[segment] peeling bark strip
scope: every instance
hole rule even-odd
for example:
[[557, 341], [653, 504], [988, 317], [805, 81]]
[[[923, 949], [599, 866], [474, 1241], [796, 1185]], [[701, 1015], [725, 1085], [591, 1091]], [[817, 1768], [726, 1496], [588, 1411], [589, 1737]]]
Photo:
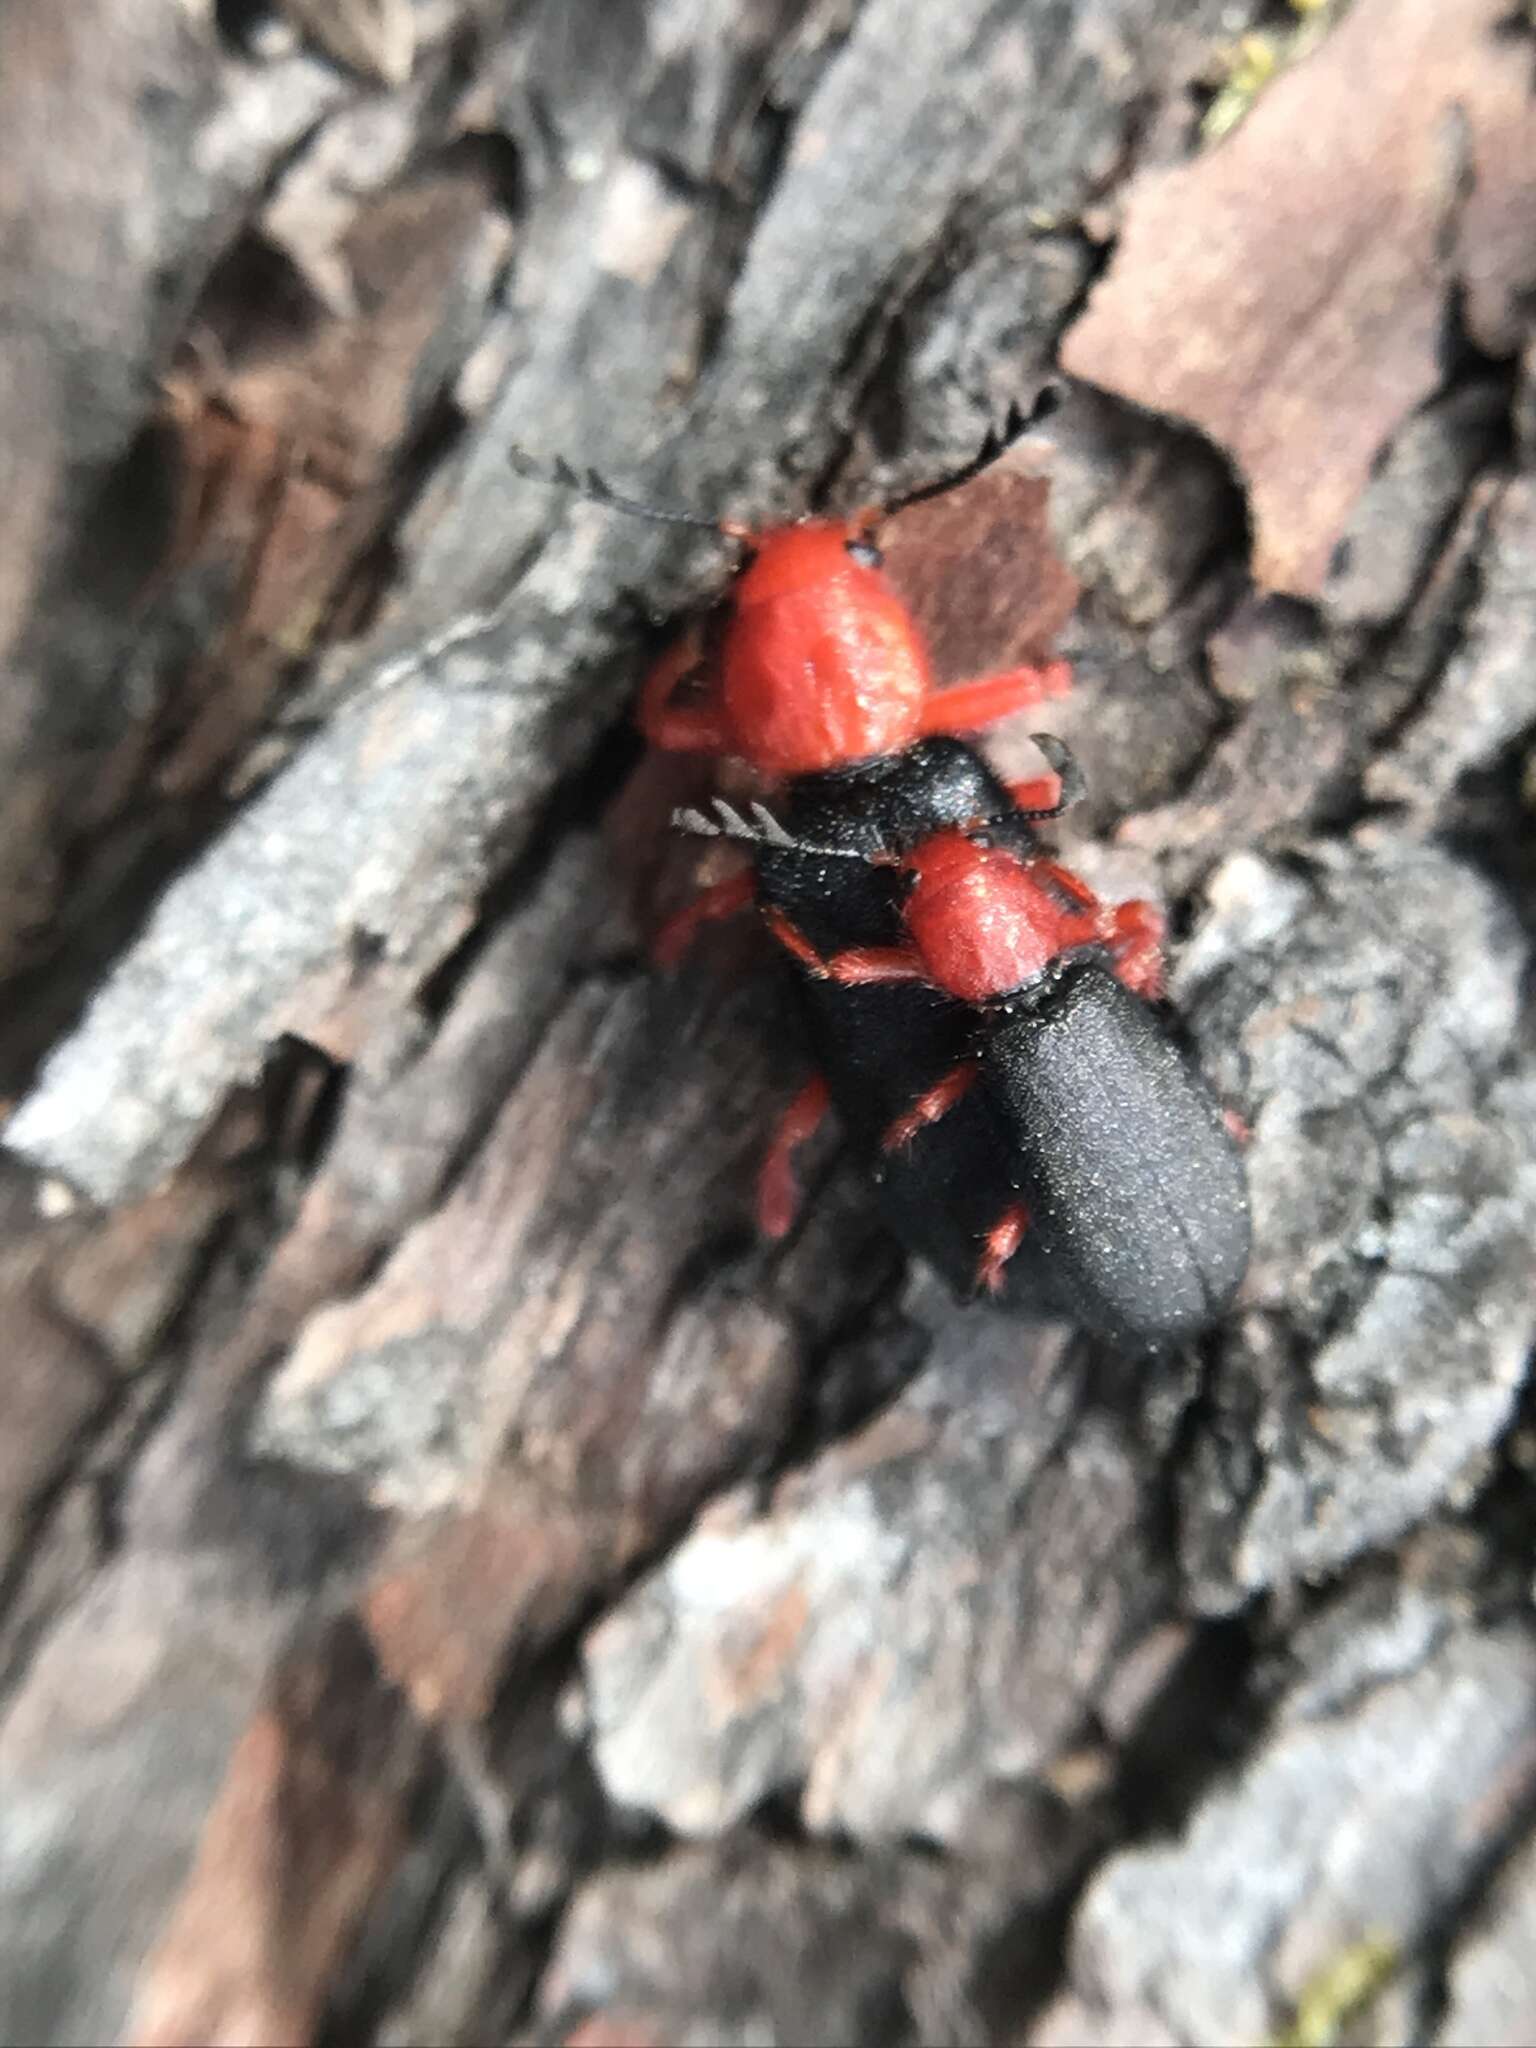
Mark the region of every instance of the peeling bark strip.
[[[0, 647], [0, 1095], [0, 1330], [0, 2038], [393, 2044], [891, 2043], [894, 2048], [1368, 2037], [1455, 2047], [1530, 2039], [1536, 1645], [1529, 1604], [1536, 1074], [1529, 1023], [1533, 882], [1532, 29], [1493, 0], [1357, 0], [1217, 149], [1201, 151], [1202, 105], [1275, 9], [1220, 0], [771, 0], [714, 9], [661, 0], [83, 1], [0, 10]], [[1194, 1355], [1130, 1369], [1060, 1329], [955, 1307], [900, 1258], [828, 1137], [797, 1233], [771, 1250], [749, 1228], [761, 1136], [805, 1075], [772, 959], [745, 923], [663, 978], [642, 945], [715, 857], [670, 841], [664, 820], [714, 787], [636, 749], [626, 719], [650, 626], [719, 589], [719, 550], [550, 494], [511, 470], [514, 443], [703, 514], [775, 519], [891, 498], [961, 469], [1013, 410], [1036, 421], [1003, 464], [896, 521], [888, 553], [949, 677], [1063, 652], [1078, 680], [1050, 721], [1088, 773], [1061, 849], [1101, 893], [1167, 904], [1178, 1006], [1250, 1141], [1258, 1247], [1239, 1312]], [[1038, 768], [1023, 734], [1001, 733], [1000, 767]]]
[[1124, 227], [1111, 270], [1062, 348], [1066, 368], [1141, 405], [1195, 423], [1232, 457], [1249, 486], [1255, 532], [1254, 577], [1264, 587], [1315, 598], [1322, 591], [1348, 515], [1393, 431], [1442, 384], [1442, 342], [1458, 291], [1471, 339], [1489, 354], [1505, 357], [1517, 349], [1522, 326], [1514, 304], [1536, 279], [1536, 127], [1531, 118], [1528, 37], [1511, 32], [1500, 0], [1357, 0], [1318, 50], [1272, 84], [1229, 140], [1188, 164], [1146, 172], [1126, 193]]

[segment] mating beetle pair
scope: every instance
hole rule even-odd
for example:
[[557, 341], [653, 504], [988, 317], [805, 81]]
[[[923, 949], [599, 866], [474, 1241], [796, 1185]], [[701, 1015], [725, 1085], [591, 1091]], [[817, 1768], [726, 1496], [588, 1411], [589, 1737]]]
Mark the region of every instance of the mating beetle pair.
[[[1228, 1307], [1248, 1263], [1249, 1215], [1241, 1159], [1219, 1105], [1152, 1005], [1162, 995], [1161, 916], [1149, 902], [1109, 906], [1043, 850], [1034, 826], [1072, 801], [1076, 770], [1059, 742], [1042, 740], [1054, 775], [1010, 787], [958, 737], [1066, 690], [1066, 664], [1014, 670], [937, 691], [917, 626], [882, 573], [872, 515], [754, 532], [719, 527], [748, 552], [727, 603], [658, 664], [642, 690], [638, 723], [655, 746], [739, 757], [782, 792], [744, 817], [728, 805], [677, 815], [684, 829], [743, 840], [753, 866], [707, 891], [663, 928], [656, 951], [675, 960], [701, 923], [757, 904], [796, 965], [823, 1074], [797, 1096], [770, 1150], [759, 1186], [759, 1219], [771, 1235], [788, 1229], [795, 1207], [792, 1154], [834, 1105], [872, 1171], [892, 1227], [963, 1296], [982, 1288], [1020, 1306], [1061, 1314], [1122, 1347], [1147, 1347], [1197, 1333]], [[591, 479], [588, 494], [636, 511]]]

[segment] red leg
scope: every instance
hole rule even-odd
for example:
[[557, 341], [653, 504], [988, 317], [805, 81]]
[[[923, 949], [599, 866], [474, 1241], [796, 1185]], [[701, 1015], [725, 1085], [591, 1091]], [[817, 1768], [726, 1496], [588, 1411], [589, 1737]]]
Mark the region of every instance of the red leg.
[[1026, 812], [1054, 812], [1061, 806], [1062, 780], [1058, 774], [1052, 773], [1041, 777], [1012, 782], [1006, 785], [1015, 809]]
[[882, 1150], [893, 1151], [908, 1145], [919, 1131], [942, 1118], [965, 1094], [977, 1079], [978, 1067], [972, 1059], [956, 1065], [931, 1088], [917, 1098], [906, 1112], [890, 1124], [882, 1139]]
[[1021, 1244], [1030, 1222], [1029, 1211], [1024, 1203], [1017, 1203], [1006, 1209], [987, 1235], [982, 1256], [977, 1268], [977, 1285], [994, 1295], [1001, 1291], [1005, 1267]]
[[793, 1169], [793, 1154], [816, 1133], [830, 1106], [826, 1081], [817, 1075], [804, 1085], [785, 1111], [764, 1158], [757, 1183], [757, 1216], [761, 1233], [772, 1240], [785, 1236], [791, 1228], [799, 1205], [799, 1192]]
[[1252, 1140], [1252, 1130], [1246, 1120], [1234, 1109], [1227, 1107], [1222, 1111], [1223, 1121], [1230, 1135], [1239, 1146], [1246, 1147]]
[[776, 938], [814, 976], [852, 986], [928, 979], [916, 952], [906, 947], [873, 947], [847, 950], [824, 959], [781, 911], [771, 908], [764, 918]]
[[1160, 908], [1146, 899], [1131, 899], [1105, 911], [1102, 934], [1112, 953], [1117, 977], [1133, 992], [1150, 1000], [1160, 999], [1164, 988], [1164, 967], [1162, 948], [1166, 925]]
[[1055, 884], [1068, 899], [1086, 911], [1100, 913], [1103, 908], [1095, 894], [1083, 880], [1069, 869], [1054, 861], [1041, 858], [1031, 862], [1031, 872], [1045, 877]]
[[655, 935], [651, 954], [659, 967], [675, 966], [689, 948], [699, 928], [706, 923], [730, 917], [751, 906], [755, 899], [756, 875], [749, 869], [710, 886], [666, 920]]
[[637, 722], [646, 739], [657, 748], [674, 751], [717, 753], [729, 751], [729, 741], [722, 729], [717, 708], [707, 702], [685, 705], [674, 704], [672, 698], [677, 686], [686, 676], [699, 670], [704, 659], [702, 638], [698, 627], [690, 627], [652, 667], [643, 684], [636, 714]]
[[827, 978], [827, 964], [783, 912], [771, 907], [765, 914], [765, 921], [776, 939], [811, 973], [819, 978]]
[[[1027, 818], [1057, 816], [1065, 806], [1062, 797], [1062, 778], [1052, 773], [1042, 777], [1015, 781], [1005, 785], [1015, 812], [1022, 814]], [[968, 835], [982, 833], [1000, 821], [992, 815], [980, 813], [967, 820], [961, 829]], [[874, 856], [873, 861], [883, 860], [889, 865], [891, 856]]]
[[987, 677], [972, 679], [934, 693], [922, 708], [921, 731], [924, 735], [970, 733], [1044, 700], [1068, 694], [1071, 674], [1069, 663], [1057, 660], [1040, 666], [1021, 667]]
[[863, 986], [902, 982], [926, 982], [929, 977], [921, 959], [913, 949], [906, 947], [868, 947], [847, 950], [831, 957], [825, 964], [825, 971], [829, 978], [845, 986]]
[[1164, 989], [1164, 965], [1162, 949], [1167, 923], [1159, 907], [1147, 899], [1130, 899], [1116, 906], [1103, 905], [1082, 879], [1060, 864], [1040, 857], [1031, 863], [1032, 872], [1048, 879], [1084, 913], [1086, 928], [1073, 935], [1073, 943], [1096, 939], [1110, 949], [1117, 978], [1134, 993], [1150, 1000], [1160, 999]]
[[1017, 811], [1030, 818], [1043, 819], [1057, 816], [1081, 799], [1086, 785], [1081, 771], [1069, 748], [1055, 735], [1036, 733], [1031, 736], [1050, 764], [1051, 774], [1009, 784], [1009, 793]]

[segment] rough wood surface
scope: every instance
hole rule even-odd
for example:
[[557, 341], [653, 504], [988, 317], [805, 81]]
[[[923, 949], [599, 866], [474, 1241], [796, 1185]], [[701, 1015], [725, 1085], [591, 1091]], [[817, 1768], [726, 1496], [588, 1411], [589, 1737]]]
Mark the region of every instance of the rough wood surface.
[[[0, 648], [0, 1094], [0, 1785], [0, 2038], [54, 2042], [989, 2043], [1529, 2040], [1536, 2021], [1536, 1630], [1531, 1607], [1536, 1076], [1528, 1007], [1533, 861], [1532, 35], [1524, 9], [1352, 0], [1213, 146], [1202, 109], [1293, 34], [1288, 9], [1220, 0], [344, 0], [82, 0], [0, 10]], [[959, 470], [1009, 420], [1030, 422], [997, 468], [897, 521], [890, 554], [950, 676], [1057, 647], [1078, 677], [1052, 718], [1090, 777], [1060, 844], [1099, 886], [1170, 903], [1176, 993], [1210, 1072], [1249, 1125], [1257, 1252], [1232, 1321], [1190, 1354], [1134, 1369], [1058, 1329], [955, 1306], [900, 1256], [833, 1140], [814, 1150], [804, 1223], [777, 1249], [750, 1230], [752, 1163], [801, 1063], [783, 985], [751, 930], [716, 932], [674, 977], [648, 967], [644, 938], [699, 871], [664, 823], [699, 771], [641, 757], [626, 710], [661, 620], [721, 588], [720, 550], [530, 485], [507, 454], [562, 455], [660, 501], [757, 518], [888, 497]], [[1335, 167], [1354, 162], [1323, 257], [1301, 245]]]

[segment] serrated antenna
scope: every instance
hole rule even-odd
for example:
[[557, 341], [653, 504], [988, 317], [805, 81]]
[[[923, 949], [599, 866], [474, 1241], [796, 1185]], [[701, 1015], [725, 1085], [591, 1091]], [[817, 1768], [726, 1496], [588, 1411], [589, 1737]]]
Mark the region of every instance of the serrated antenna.
[[794, 838], [762, 803], [754, 800], [750, 804], [750, 820], [725, 799], [717, 796], [711, 800], [714, 820], [698, 808], [684, 807], [673, 810], [672, 827], [696, 836], [722, 837], [746, 843], [771, 846], [779, 849], [822, 853], [834, 850], [809, 845]]
[[975, 456], [962, 466], [934, 482], [916, 489], [886, 506], [885, 517], [890, 518], [907, 509], [958, 489], [972, 480], [999, 458], [1039, 420], [1055, 409], [1060, 399], [1059, 387], [1048, 382], [1041, 389], [1027, 412], [1015, 401], [1010, 402], [1002, 427], [990, 426]]

